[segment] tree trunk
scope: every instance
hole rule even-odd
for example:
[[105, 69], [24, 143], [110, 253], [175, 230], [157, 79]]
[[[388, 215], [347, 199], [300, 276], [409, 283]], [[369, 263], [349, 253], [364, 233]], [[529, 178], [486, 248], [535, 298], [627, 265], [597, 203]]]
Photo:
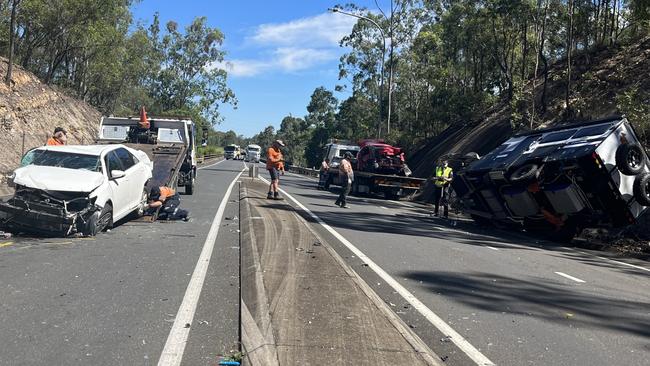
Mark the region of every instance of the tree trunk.
[[20, 0], [12, 0], [12, 5], [9, 34], [10, 32], [8, 59], [8, 63], [7, 72], [5, 78], [5, 82], [7, 86], [11, 86], [12, 80], [13, 64], [15, 44], [15, 38], [16, 34], [15, 30], [16, 16], [17, 10]]
[[573, 26], [574, 4], [574, 0], [569, 0], [568, 5], [568, 11], [569, 21], [568, 28], [567, 51], [567, 75], [565, 99], [566, 109], [567, 113], [570, 113], [571, 106], [570, 105], [571, 76], [571, 70], [573, 42]]

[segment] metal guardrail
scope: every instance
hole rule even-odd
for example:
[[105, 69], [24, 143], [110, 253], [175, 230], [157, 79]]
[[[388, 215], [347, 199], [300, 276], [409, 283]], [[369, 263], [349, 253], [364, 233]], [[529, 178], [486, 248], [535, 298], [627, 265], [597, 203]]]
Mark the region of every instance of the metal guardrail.
[[318, 177], [319, 175], [319, 170], [312, 169], [310, 168], [306, 168], [294, 166], [290, 166], [288, 170], [293, 173], [310, 176], [314, 177]]
[[201, 164], [207, 160], [217, 158], [222, 156], [223, 155], [213, 154], [209, 154], [199, 157], [197, 157], [197, 163]]

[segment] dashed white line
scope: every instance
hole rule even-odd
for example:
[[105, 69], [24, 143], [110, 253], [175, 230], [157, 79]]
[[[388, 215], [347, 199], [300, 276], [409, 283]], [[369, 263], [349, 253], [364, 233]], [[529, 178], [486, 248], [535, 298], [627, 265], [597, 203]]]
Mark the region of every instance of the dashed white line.
[[[451, 341], [479, 366], [492, 366], [496, 365], [450, 326], [396, 280], [349, 241], [315, 214], [284, 190], [280, 189], [283, 195], [288, 198], [315, 220], [351, 251], [381, 278], [407, 301], [436, 328], [451, 339]], [[260, 179], [268, 184], [268, 180], [260, 177]]]
[[485, 245], [485, 247], [495, 251], [499, 251], [499, 249], [494, 247]]
[[233, 180], [230, 184], [219, 206], [204, 244], [200, 255], [172, 327], [158, 362], [158, 366], [176, 366], [181, 364], [182, 358], [189, 334], [191, 325], [202, 289], [216, 240], [218, 235], [226, 205], [235, 184], [243, 172], [243, 169]]
[[580, 283], [584, 283], [587, 282], [583, 280], [572, 276], [562, 272], [553, 272], [556, 274], [571, 280]]

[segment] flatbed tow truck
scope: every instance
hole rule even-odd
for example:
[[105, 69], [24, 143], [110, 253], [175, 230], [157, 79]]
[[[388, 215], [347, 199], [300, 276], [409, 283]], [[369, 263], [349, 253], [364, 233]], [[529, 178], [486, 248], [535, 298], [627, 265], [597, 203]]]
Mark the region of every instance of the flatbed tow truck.
[[[325, 148], [325, 155], [330, 161], [329, 176], [325, 186], [334, 185], [342, 185], [343, 179], [339, 172], [339, 163], [346, 151], [358, 157], [353, 160], [352, 164], [355, 178], [352, 184], [351, 191], [352, 195], [369, 194], [381, 194], [387, 199], [392, 199], [396, 200], [414, 194], [420, 190], [426, 179], [410, 176], [410, 171], [400, 156], [401, 150], [386, 144], [378, 140], [367, 140], [362, 142], [360, 147], [347, 142], [339, 143], [328, 143]], [[392, 151], [390, 157], [385, 154], [386, 150]]]
[[148, 155], [153, 163], [152, 179], [147, 183], [147, 190], [157, 186], [167, 186], [173, 188], [184, 187], [185, 194], [190, 195], [194, 194], [197, 169], [196, 162], [195, 141], [195, 125], [190, 119], [184, 118], [171, 119], [167, 118], [151, 118], [147, 120], [145, 115], [146, 126], [142, 122], [142, 118], [138, 119], [129, 117], [103, 117], [100, 123], [99, 134], [96, 143], [119, 143], [144, 152]]

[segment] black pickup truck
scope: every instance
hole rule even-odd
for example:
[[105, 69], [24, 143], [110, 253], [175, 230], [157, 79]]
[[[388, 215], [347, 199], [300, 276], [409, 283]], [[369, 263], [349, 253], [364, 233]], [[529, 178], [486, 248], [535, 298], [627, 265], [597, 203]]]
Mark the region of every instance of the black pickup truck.
[[622, 227], [633, 223], [650, 205], [650, 169], [647, 155], [630, 123], [623, 116], [535, 131], [515, 135], [484, 157], [472, 163], [458, 173], [452, 185], [464, 208], [476, 221], [510, 223], [522, 226], [526, 231], [544, 233], [559, 241], [569, 241], [585, 227]]

